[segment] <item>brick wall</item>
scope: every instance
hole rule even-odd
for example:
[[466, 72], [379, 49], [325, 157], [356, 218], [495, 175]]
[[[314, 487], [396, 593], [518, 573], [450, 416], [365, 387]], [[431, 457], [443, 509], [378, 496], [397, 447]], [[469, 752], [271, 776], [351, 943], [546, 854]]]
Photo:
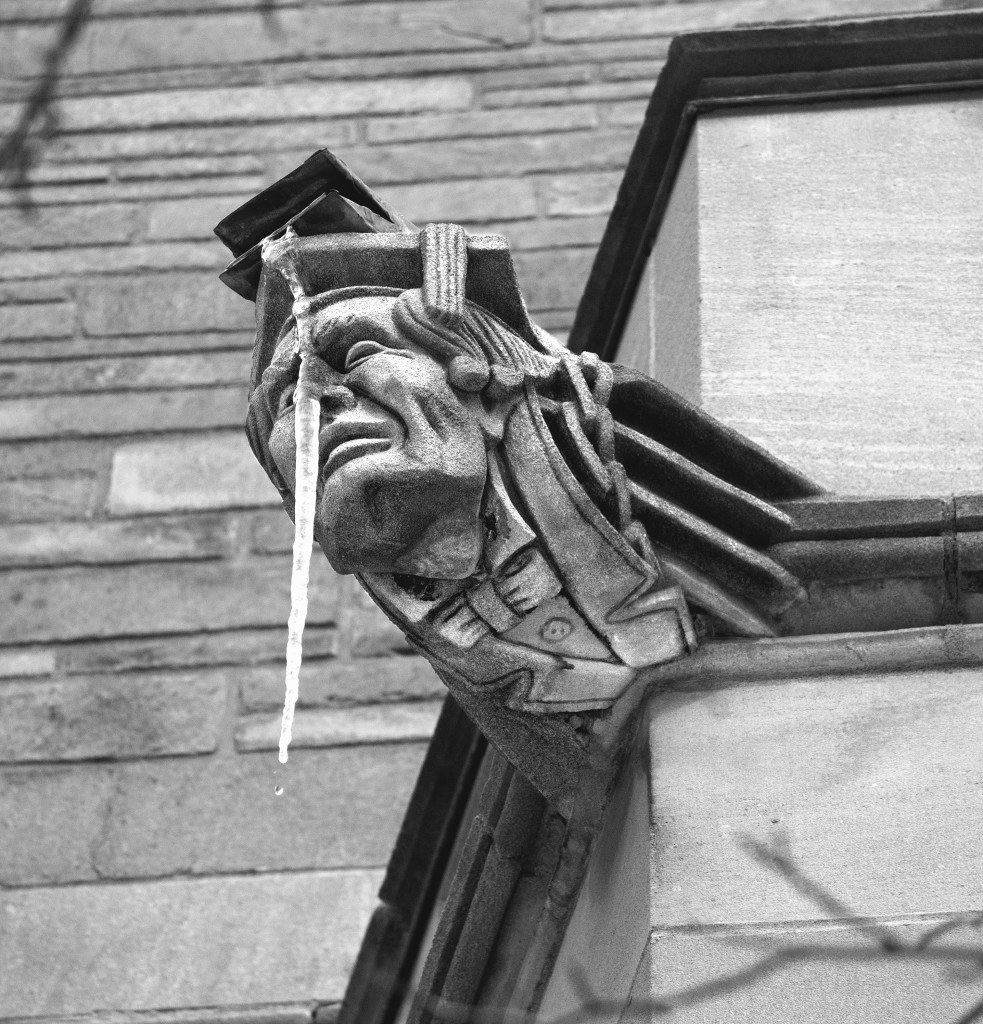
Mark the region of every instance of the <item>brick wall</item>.
[[[31, 214], [22, 212], [23, 193], [0, 192], [0, 1019], [107, 1011], [165, 1011], [163, 1021], [248, 1020], [307, 1021], [318, 1003], [324, 1020], [339, 998], [437, 710], [442, 690], [433, 675], [350, 582], [315, 566], [302, 695], [290, 765], [275, 776], [291, 531], [241, 435], [253, 308], [217, 282], [225, 251], [210, 234], [216, 220], [320, 146], [331, 146], [412, 220], [453, 219], [510, 236], [527, 301], [540, 323], [562, 334], [568, 327], [648, 95], [672, 34], [751, 21], [916, 11], [974, 5], [920, 0], [740, 0], [623, 4], [606, 0], [403, 0], [393, 3], [282, 2], [265, 19], [248, 0], [96, 0], [94, 16], [68, 61], [59, 104], [60, 128], [31, 174]], [[67, 0], [3, 0], [0, 11], [0, 132], [13, 125]]]

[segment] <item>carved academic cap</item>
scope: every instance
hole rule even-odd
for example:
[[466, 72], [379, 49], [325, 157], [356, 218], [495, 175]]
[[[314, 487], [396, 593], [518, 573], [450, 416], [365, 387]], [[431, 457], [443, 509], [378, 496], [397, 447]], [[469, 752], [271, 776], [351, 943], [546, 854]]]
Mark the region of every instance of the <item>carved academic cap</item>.
[[519, 290], [507, 240], [495, 235], [468, 236], [449, 225], [432, 225], [421, 232], [376, 195], [329, 150], [319, 150], [297, 168], [223, 219], [214, 231], [236, 257], [220, 278], [241, 296], [257, 302], [257, 340], [254, 352], [252, 380], [254, 387], [271, 358], [283, 325], [291, 314], [292, 296], [281, 275], [264, 275], [261, 250], [264, 239], [280, 237], [290, 227], [298, 234], [295, 247], [307, 295], [360, 286], [388, 287], [398, 291], [421, 288], [437, 319], [453, 318], [455, 305], [467, 298], [495, 315], [539, 352], [545, 350], [541, 335], [531, 323]]

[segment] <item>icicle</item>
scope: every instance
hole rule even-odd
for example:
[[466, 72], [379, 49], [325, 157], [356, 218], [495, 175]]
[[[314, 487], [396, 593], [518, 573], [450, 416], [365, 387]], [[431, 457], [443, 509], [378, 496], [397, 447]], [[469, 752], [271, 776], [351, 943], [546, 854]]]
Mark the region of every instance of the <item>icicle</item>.
[[286, 651], [285, 697], [279, 742], [279, 762], [287, 763], [295, 708], [299, 693], [299, 680], [302, 657], [302, 637], [307, 614], [309, 574], [312, 551], [318, 465], [318, 440], [320, 421], [320, 402], [308, 379], [308, 357], [313, 349], [306, 314], [307, 298], [293, 257], [292, 244], [296, 235], [289, 229], [282, 241], [263, 244], [263, 262], [275, 263], [289, 285], [294, 299], [293, 308], [297, 339], [296, 348], [301, 360], [298, 379], [294, 395], [296, 455], [294, 496], [295, 500], [295, 526], [291, 580], [291, 604]]
[[307, 614], [309, 573], [312, 550], [318, 464], [318, 437], [320, 406], [318, 398], [310, 392], [306, 379], [307, 359], [302, 351], [300, 373], [294, 398], [296, 454], [295, 475], [295, 529], [291, 581], [291, 605], [286, 652], [285, 698], [279, 743], [279, 762], [287, 762], [295, 707], [299, 692], [299, 679], [302, 656], [302, 636]]

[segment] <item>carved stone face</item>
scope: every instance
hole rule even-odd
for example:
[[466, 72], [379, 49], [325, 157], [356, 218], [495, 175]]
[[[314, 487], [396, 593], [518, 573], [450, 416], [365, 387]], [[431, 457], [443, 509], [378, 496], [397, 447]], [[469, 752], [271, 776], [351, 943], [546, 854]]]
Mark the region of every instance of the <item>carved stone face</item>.
[[[444, 365], [405, 336], [395, 325], [391, 311], [397, 299], [392, 296], [360, 296], [330, 305], [314, 316], [312, 336], [317, 357], [308, 357], [321, 407], [315, 534], [334, 569], [340, 572], [393, 572], [438, 578], [464, 578], [475, 570], [481, 551], [480, 507], [487, 474], [486, 433], [481, 427], [487, 417], [477, 396], [459, 394], [449, 385]], [[297, 366], [281, 383], [278, 414], [268, 441], [269, 452], [293, 492], [296, 459], [293, 395]], [[281, 343], [278, 355], [295, 344], [293, 331]]]

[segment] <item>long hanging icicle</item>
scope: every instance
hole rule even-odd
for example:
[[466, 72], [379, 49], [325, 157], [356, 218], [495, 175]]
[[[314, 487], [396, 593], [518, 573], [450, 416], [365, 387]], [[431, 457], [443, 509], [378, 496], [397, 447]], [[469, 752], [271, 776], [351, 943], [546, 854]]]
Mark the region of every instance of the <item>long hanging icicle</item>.
[[300, 357], [299, 375], [294, 394], [296, 458], [294, 495], [295, 501], [294, 519], [295, 523], [291, 578], [291, 604], [286, 651], [285, 696], [279, 741], [279, 763], [287, 763], [295, 709], [299, 693], [299, 681], [302, 658], [302, 637], [307, 614], [310, 564], [312, 555], [318, 461], [318, 437], [320, 421], [320, 401], [309, 380], [309, 358], [313, 346], [306, 312], [307, 298], [293, 255], [292, 246], [296, 233], [289, 227], [282, 241], [263, 243], [263, 261], [274, 263], [289, 285], [293, 298], [293, 314], [296, 326], [296, 352]]

